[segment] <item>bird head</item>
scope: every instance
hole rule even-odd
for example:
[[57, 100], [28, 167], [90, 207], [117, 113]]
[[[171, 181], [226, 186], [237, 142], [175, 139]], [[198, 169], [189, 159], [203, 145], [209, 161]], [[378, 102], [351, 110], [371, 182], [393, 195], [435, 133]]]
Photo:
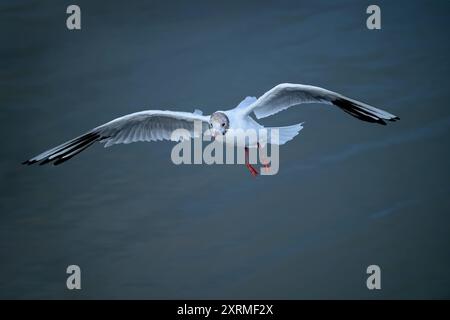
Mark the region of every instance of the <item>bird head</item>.
[[229, 120], [227, 116], [224, 113], [220, 112], [216, 112], [211, 115], [209, 122], [209, 129], [212, 137], [214, 138], [221, 135], [225, 135], [227, 131], [229, 128]]

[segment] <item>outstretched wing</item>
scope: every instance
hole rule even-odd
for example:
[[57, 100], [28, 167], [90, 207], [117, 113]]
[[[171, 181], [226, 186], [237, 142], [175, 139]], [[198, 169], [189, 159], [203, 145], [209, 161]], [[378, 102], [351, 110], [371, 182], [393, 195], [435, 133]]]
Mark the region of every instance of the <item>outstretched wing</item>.
[[272, 115], [293, 106], [305, 103], [322, 103], [334, 105], [353, 116], [361, 120], [386, 125], [385, 120], [390, 121], [400, 120], [398, 117], [390, 113], [344, 96], [338, 93], [327, 90], [319, 87], [297, 84], [284, 83], [278, 85], [267, 92], [263, 95], [255, 102], [248, 106], [245, 110], [247, 114], [254, 113], [258, 119]]
[[[51, 163], [57, 165], [68, 160], [96, 142], [105, 143], [105, 147], [122, 143], [126, 144], [139, 141], [178, 140], [176, 137], [171, 137], [173, 131], [177, 129], [185, 129], [189, 132], [189, 136], [183, 135], [182, 138], [187, 138], [195, 136], [202, 133], [207, 126], [209, 117], [197, 113], [149, 110], [126, 115], [95, 128], [88, 132], [78, 137], [42, 153], [24, 162], [23, 164], [31, 164], [38, 163], [42, 164]], [[201, 132], [197, 132], [194, 128], [196, 121], [199, 125]]]

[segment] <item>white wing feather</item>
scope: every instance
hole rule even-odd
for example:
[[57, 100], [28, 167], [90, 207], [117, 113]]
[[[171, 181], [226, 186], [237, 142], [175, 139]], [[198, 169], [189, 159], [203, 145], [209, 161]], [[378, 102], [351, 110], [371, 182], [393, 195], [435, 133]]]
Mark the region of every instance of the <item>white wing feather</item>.
[[307, 103], [323, 103], [337, 106], [344, 111], [361, 120], [385, 124], [384, 120], [393, 121], [398, 120], [398, 117], [390, 113], [344, 96], [338, 93], [318, 87], [307, 85], [285, 83], [278, 85], [267, 92], [245, 109], [246, 114], [254, 113], [258, 119], [264, 118], [296, 105]]
[[206, 129], [209, 117], [197, 113], [151, 110], [128, 114], [95, 128], [85, 134], [64, 143], [40, 154], [24, 162], [24, 164], [29, 164], [38, 163], [43, 164], [52, 162], [56, 165], [68, 160], [94, 143], [97, 142], [105, 143], [105, 147], [122, 143], [126, 144], [139, 141], [171, 140], [172, 132], [177, 129], [185, 129], [190, 133], [189, 136], [183, 136], [184, 139], [198, 135], [194, 130], [194, 125], [196, 121], [201, 123], [202, 131]]

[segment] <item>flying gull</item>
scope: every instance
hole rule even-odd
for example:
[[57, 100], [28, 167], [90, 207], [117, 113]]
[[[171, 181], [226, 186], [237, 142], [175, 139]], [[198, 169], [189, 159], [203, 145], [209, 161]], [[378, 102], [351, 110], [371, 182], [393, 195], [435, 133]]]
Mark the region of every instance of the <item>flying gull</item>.
[[[253, 97], [247, 97], [235, 108], [223, 111], [217, 111], [207, 116], [198, 111], [190, 112], [147, 110], [126, 115], [99, 126], [82, 135], [44, 152], [22, 163], [28, 165], [36, 163], [43, 164], [51, 163], [58, 165], [70, 159], [96, 142], [104, 143], [106, 148], [115, 144], [127, 144], [132, 142], [145, 141], [172, 140], [172, 132], [177, 129], [185, 129], [191, 133], [191, 137], [195, 137], [194, 122], [201, 122], [203, 132], [208, 131], [212, 137], [225, 137], [228, 133], [238, 129], [244, 131], [251, 129], [258, 131], [265, 128], [251, 117], [252, 113], [258, 120], [275, 114], [290, 107], [306, 103], [324, 103], [339, 108], [354, 117], [364, 121], [384, 125], [389, 121], [400, 120], [397, 116], [359, 101], [344, 96], [338, 93], [314, 86], [297, 84], [284, 83], [276, 86], [257, 99]], [[267, 141], [267, 143], [282, 145], [294, 138], [303, 127], [301, 123], [290, 126], [271, 128], [266, 128], [269, 130], [278, 129], [278, 141]], [[251, 141], [247, 139], [245, 143], [245, 164], [253, 176], [259, 173], [248, 161], [248, 148], [260, 148], [259, 141]]]

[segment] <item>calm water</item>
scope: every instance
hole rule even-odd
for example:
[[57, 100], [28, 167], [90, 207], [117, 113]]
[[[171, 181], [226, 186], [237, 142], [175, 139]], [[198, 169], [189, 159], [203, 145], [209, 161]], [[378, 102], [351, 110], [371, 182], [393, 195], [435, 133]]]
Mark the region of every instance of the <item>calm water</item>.
[[[213, 1], [135, 1], [131, 3], [95, 4], [90, 1], [77, 1], [82, 11], [82, 31], [70, 32], [65, 28], [67, 2], [3, 0], [0, 6], [0, 113], [2, 144], [0, 151], [0, 298], [422, 298], [450, 298], [450, 198], [450, 162], [449, 53], [448, 28], [450, 1], [378, 1], [382, 11], [382, 31], [368, 31], [365, 25], [367, 1], [276, 1]], [[186, 110], [201, 109], [206, 113], [234, 106], [247, 95], [260, 95], [280, 82], [308, 83], [322, 86], [387, 109], [403, 120], [385, 127], [360, 122], [343, 113], [322, 105], [310, 105], [292, 109], [265, 120], [265, 124], [287, 125], [305, 121], [305, 128], [297, 138], [281, 148], [280, 172], [277, 176], [253, 179], [243, 166], [174, 166], [170, 160], [171, 143], [139, 143], [108, 148], [94, 147], [62, 166], [25, 167], [20, 164], [23, 160], [117, 116], [148, 108]], [[67, 265], [78, 264], [82, 271], [82, 291], [75, 292], [65, 289]], [[382, 291], [366, 290], [366, 267], [372, 263], [382, 267]]]

